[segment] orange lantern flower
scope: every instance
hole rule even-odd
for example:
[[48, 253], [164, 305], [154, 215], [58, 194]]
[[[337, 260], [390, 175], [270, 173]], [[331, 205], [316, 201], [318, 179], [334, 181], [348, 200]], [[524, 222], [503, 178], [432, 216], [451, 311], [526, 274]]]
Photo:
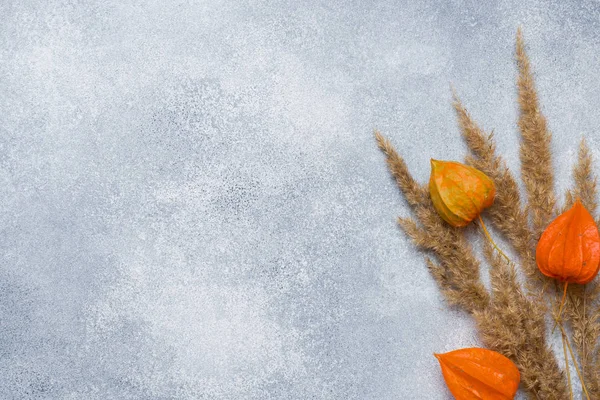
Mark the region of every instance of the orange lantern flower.
[[514, 363], [500, 353], [481, 348], [465, 348], [442, 354], [434, 354], [440, 364], [445, 381], [450, 391], [457, 400], [472, 400], [476, 399], [497, 400], [504, 400], [513, 399], [518, 389], [520, 378], [520, 374]]
[[493, 181], [482, 172], [474, 168], [457, 162], [447, 161], [442, 161], [431, 159], [431, 172], [429, 184], [429, 190], [434, 207], [442, 218], [451, 225], [455, 227], [462, 227], [467, 225], [485, 209], [493, 204], [495, 195], [495, 187]]
[[536, 259], [538, 267], [544, 275], [560, 280], [566, 284], [570, 283], [587, 284], [598, 274], [600, 262], [600, 236], [594, 219], [577, 198], [573, 207], [566, 211], [549, 224], [539, 240], [536, 250]]

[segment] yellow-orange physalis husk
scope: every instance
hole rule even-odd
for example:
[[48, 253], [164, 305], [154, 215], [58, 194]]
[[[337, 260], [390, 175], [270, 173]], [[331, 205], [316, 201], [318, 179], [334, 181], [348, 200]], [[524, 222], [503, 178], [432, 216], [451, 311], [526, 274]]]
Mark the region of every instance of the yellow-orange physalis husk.
[[590, 282], [598, 274], [600, 258], [600, 238], [597, 226], [593, 218], [578, 198], [573, 207], [566, 211], [551, 222], [541, 236], [536, 249], [536, 259], [539, 270], [545, 275], [565, 282], [583, 284]]
[[513, 399], [518, 389], [520, 378], [520, 374], [515, 364], [506, 357], [496, 352], [481, 348], [465, 348], [442, 354], [434, 354], [439, 361], [445, 381], [450, 391], [457, 400], [474, 400], [478, 399], [493, 400], [506, 400]]
[[493, 181], [482, 172], [474, 168], [457, 162], [436, 160], [432, 159], [429, 186], [430, 195], [434, 206], [442, 218], [451, 225], [455, 227], [465, 226], [478, 216], [483, 210], [493, 204], [495, 195], [495, 187]]

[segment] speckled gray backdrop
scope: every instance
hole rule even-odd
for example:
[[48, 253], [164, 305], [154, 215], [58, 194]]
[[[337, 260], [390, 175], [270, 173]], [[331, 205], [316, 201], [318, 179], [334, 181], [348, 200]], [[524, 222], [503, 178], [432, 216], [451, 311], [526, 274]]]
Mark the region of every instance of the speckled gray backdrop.
[[450, 105], [451, 82], [476, 119], [488, 130], [495, 129], [499, 148], [514, 169], [518, 166], [513, 50], [516, 26], [523, 26], [544, 109], [553, 132], [558, 189], [568, 187], [573, 156], [581, 135], [588, 138], [599, 161], [600, 126], [600, 5], [592, 1], [448, 1], [120, 1], [49, 1], [3, 0], [0, 9], [0, 399], [450, 399], [432, 353], [479, 344], [470, 319], [444, 304], [419, 254], [396, 227], [395, 217], [409, 213], [373, 141], [374, 127], [389, 136], [421, 182], [429, 177], [429, 158], [461, 159], [465, 153]]

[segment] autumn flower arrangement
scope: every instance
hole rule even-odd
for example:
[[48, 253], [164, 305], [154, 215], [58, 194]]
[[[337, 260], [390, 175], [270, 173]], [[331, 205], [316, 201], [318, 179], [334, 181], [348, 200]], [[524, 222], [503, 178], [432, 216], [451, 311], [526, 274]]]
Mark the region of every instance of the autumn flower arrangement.
[[[520, 384], [531, 399], [573, 399], [569, 363], [573, 365], [584, 399], [600, 399], [600, 292], [596, 277], [600, 261], [600, 238], [597, 225], [596, 179], [591, 169], [591, 155], [586, 143], [582, 141], [574, 171], [574, 187], [566, 193], [564, 207], [559, 210], [556, 199], [550, 147], [551, 135], [541, 111], [522, 35], [519, 29], [516, 42], [516, 59], [518, 67], [518, 86], [521, 174], [527, 198], [523, 205], [516, 180], [495, 148], [493, 136], [484, 132], [471, 117], [455, 94], [453, 103], [462, 135], [469, 149], [465, 162], [431, 160], [430, 184], [424, 186], [413, 179], [403, 159], [380, 133], [376, 132], [377, 143], [386, 156], [388, 167], [412, 210], [415, 217], [398, 219], [399, 226], [415, 244], [427, 253], [426, 264], [448, 303], [464, 310], [474, 318], [484, 348], [460, 349], [436, 356], [449, 389], [457, 399], [512, 399]], [[463, 227], [478, 223], [485, 238], [483, 255], [490, 267], [491, 290], [486, 289], [480, 277], [480, 260], [476, 256]], [[484, 221], [513, 248], [516, 258], [512, 261], [496, 244]], [[555, 333], [562, 339], [564, 361], [559, 362], [547, 339]]]

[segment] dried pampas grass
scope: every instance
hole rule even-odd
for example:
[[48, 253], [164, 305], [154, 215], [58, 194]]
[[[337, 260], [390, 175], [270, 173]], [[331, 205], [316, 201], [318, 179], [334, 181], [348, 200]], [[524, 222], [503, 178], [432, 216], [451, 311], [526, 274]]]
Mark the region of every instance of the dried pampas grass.
[[[540, 107], [522, 34], [519, 29], [516, 39], [516, 58], [518, 69], [518, 87], [521, 175], [527, 197], [526, 202], [522, 201], [517, 182], [496, 150], [492, 134], [485, 133], [473, 120], [455, 93], [453, 103], [462, 135], [469, 149], [465, 162], [482, 171], [494, 181], [496, 188], [495, 204], [486, 212], [486, 218], [514, 249], [519, 258], [518, 265], [524, 276], [523, 283], [517, 278], [516, 265], [501, 258], [487, 241], [484, 248], [484, 257], [490, 268], [491, 292], [486, 289], [480, 278], [480, 260], [476, 257], [463, 229], [451, 227], [440, 218], [432, 204], [427, 187], [414, 180], [401, 156], [379, 132], [375, 133], [377, 144], [386, 156], [388, 167], [412, 209], [414, 218], [398, 218], [399, 226], [416, 245], [427, 253], [426, 264], [447, 301], [472, 314], [484, 345], [509, 357], [519, 368], [524, 389], [532, 399], [568, 399], [570, 391], [566, 371], [562, 369], [548, 343], [546, 324], [550, 317], [557, 318], [556, 308], [551, 306], [561, 294], [555, 288], [554, 281], [540, 274], [535, 261], [535, 247], [542, 232], [558, 213], [551, 153], [551, 136]], [[599, 286], [595, 280], [586, 285], [570, 284], [563, 319], [569, 326], [573, 338], [568, 338], [560, 320], [558, 333], [562, 336], [563, 344], [574, 344], [577, 361], [590, 398], [600, 399], [600, 329]], [[597, 198], [596, 179], [592, 171], [592, 157], [586, 142], [581, 141], [578, 160], [573, 172], [574, 186], [565, 197], [565, 207], [570, 207], [578, 196], [597, 221]]]

